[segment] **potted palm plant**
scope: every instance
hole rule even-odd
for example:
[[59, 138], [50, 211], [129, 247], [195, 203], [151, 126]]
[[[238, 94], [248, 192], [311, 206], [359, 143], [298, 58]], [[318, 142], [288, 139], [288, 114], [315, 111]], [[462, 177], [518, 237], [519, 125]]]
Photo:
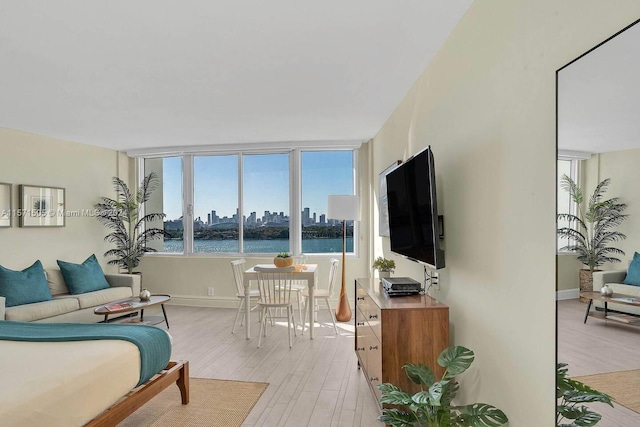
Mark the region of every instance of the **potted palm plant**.
[[606, 262], [618, 262], [622, 261], [616, 256], [626, 254], [621, 249], [610, 246], [611, 243], [625, 239], [626, 235], [613, 229], [622, 223], [629, 216], [621, 213], [627, 208], [627, 204], [621, 203], [619, 198], [604, 199], [604, 195], [610, 182], [609, 177], [598, 184], [589, 199], [585, 201], [583, 190], [568, 176], [564, 175], [561, 180], [561, 188], [568, 192], [572, 201], [577, 205], [577, 214], [564, 213], [558, 214], [558, 220], [567, 221], [568, 225], [557, 230], [557, 234], [563, 238], [568, 238], [568, 244], [558, 250], [574, 252], [578, 255], [577, 259], [588, 268], [580, 269], [580, 292], [593, 291], [593, 272]]
[[474, 352], [462, 346], [455, 346], [443, 350], [438, 357], [438, 364], [446, 369], [440, 380], [436, 381], [435, 375], [431, 369], [421, 364], [416, 365], [410, 364], [403, 366], [407, 376], [412, 382], [421, 385], [422, 390], [412, 395], [389, 383], [381, 384], [377, 386], [381, 391], [380, 403], [400, 406], [393, 408], [384, 408], [378, 420], [394, 427], [450, 427], [455, 426], [494, 427], [500, 426], [508, 422], [508, 418], [500, 409], [488, 404], [478, 403], [461, 406], [452, 405], [461, 385], [455, 380], [455, 376], [465, 372], [470, 366], [474, 359]]
[[111, 265], [116, 265], [130, 274], [133, 273], [133, 269], [138, 266], [143, 255], [148, 252], [157, 252], [154, 248], [147, 246], [148, 241], [163, 238], [166, 232], [162, 229], [153, 227], [145, 227], [148, 222], [164, 219], [165, 213], [150, 213], [143, 210], [145, 203], [149, 200], [152, 193], [159, 185], [159, 177], [153, 172], [144, 177], [137, 191], [131, 192], [127, 184], [118, 177], [114, 177], [112, 181], [116, 192], [116, 198], [101, 197], [100, 202], [95, 205], [97, 219], [111, 231], [103, 240], [113, 243], [116, 247], [105, 252], [104, 257], [116, 257], [107, 262]]

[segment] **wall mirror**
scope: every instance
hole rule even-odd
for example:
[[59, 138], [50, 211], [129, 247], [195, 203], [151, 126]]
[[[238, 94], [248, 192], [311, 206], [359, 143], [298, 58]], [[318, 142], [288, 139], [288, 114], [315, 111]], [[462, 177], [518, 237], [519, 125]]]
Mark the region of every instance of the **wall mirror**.
[[[627, 235], [627, 239], [611, 244], [625, 252], [619, 263], [605, 263], [599, 269], [607, 271], [619, 271], [623, 275], [613, 281], [623, 281], [631, 259], [636, 251], [640, 253], [640, 192], [637, 187], [640, 180], [640, 25], [637, 20], [557, 71], [557, 122], [558, 178], [564, 174], [572, 176], [588, 198], [598, 183], [607, 178], [611, 179], [605, 198], [618, 197], [629, 206], [624, 212], [629, 217], [615, 229]], [[602, 414], [605, 425], [640, 425], [640, 405], [626, 402], [623, 387], [640, 391], [640, 311], [640, 306], [608, 303], [609, 314], [627, 313], [631, 320], [627, 323], [605, 319], [602, 301], [595, 301], [588, 312], [588, 302], [578, 300], [579, 270], [585, 267], [574, 254], [557, 252], [557, 361], [568, 364], [569, 375], [613, 396], [616, 400], [614, 409], [604, 405], [593, 405], [592, 409]], [[576, 208], [571, 204], [567, 193], [558, 186], [558, 213], [574, 213]], [[630, 293], [640, 298], [640, 286], [614, 287], [614, 296]], [[567, 243], [558, 240], [559, 249]], [[640, 399], [640, 392], [633, 398]]]

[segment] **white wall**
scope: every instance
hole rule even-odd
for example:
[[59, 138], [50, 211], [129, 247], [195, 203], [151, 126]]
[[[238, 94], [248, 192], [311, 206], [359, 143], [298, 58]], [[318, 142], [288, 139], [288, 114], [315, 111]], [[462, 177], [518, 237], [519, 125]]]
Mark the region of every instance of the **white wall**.
[[[12, 207], [17, 209], [19, 205], [19, 184], [60, 187], [66, 188], [66, 210], [73, 211], [84, 209], [91, 210], [101, 195], [113, 196], [112, 177], [118, 175], [128, 179], [130, 159], [118, 152], [7, 129], [0, 128], [0, 181], [13, 184]], [[107, 231], [93, 216], [66, 217], [66, 226], [58, 228], [20, 228], [18, 218], [13, 217], [13, 228], [0, 228], [0, 265], [13, 270], [22, 270], [40, 258], [45, 268], [57, 267], [56, 259], [73, 262], [81, 262], [94, 252], [105, 271], [115, 271], [115, 267], [107, 266], [103, 253], [110, 247], [102, 240]]]
[[[453, 344], [465, 345], [476, 352], [475, 367], [460, 378], [462, 385], [461, 403], [479, 401], [494, 404], [506, 412], [513, 426], [553, 425], [555, 412], [555, 158], [555, 70], [640, 16], [640, 3], [633, 1], [610, 2], [574, 0], [496, 0], [475, 1], [436, 57], [412, 88], [373, 141], [372, 180], [395, 159], [403, 159], [427, 145], [431, 145], [435, 155], [441, 213], [445, 216], [446, 256], [447, 268], [441, 272], [439, 298], [449, 305]], [[399, 265], [398, 274], [421, 278], [422, 270], [417, 264], [397, 259]], [[388, 255], [388, 239], [380, 239], [373, 246]]]

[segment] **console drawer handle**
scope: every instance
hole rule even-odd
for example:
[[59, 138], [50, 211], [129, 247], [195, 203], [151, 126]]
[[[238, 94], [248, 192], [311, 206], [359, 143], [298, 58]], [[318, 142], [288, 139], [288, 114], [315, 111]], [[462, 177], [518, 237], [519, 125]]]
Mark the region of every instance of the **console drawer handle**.
[[369, 319], [377, 319], [378, 317], [377, 313], [376, 315], [369, 315]]
[[363, 301], [365, 300], [365, 297], [358, 297], [356, 298], [357, 302], [358, 300]]
[[378, 348], [377, 344], [376, 346], [370, 346], [369, 349], [371, 350], [375, 350], [373, 349], [377, 350]]
[[356, 347], [356, 351], [364, 351], [365, 349], [365, 347]]
[[379, 378], [377, 377], [370, 377], [370, 381], [372, 382], [377, 381], [379, 381]]
[[357, 326], [363, 326], [366, 324], [363, 322], [357, 322]]

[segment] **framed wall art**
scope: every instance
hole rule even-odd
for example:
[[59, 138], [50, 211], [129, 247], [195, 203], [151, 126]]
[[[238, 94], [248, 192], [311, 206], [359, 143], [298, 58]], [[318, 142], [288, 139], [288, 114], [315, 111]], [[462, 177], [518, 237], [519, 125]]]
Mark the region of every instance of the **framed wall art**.
[[11, 201], [12, 189], [12, 185], [7, 183], [0, 183], [0, 227], [12, 227], [12, 208]]
[[65, 226], [65, 189], [61, 188], [25, 185], [19, 185], [20, 201], [20, 227], [61, 227]]
[[398, 160], [379, 174], [379, 236], [385, 237], [389, 237], [390, 235], [388, 212], [388, 206], [386, 182], [386, 175], [398, 167], [403, 162]]

